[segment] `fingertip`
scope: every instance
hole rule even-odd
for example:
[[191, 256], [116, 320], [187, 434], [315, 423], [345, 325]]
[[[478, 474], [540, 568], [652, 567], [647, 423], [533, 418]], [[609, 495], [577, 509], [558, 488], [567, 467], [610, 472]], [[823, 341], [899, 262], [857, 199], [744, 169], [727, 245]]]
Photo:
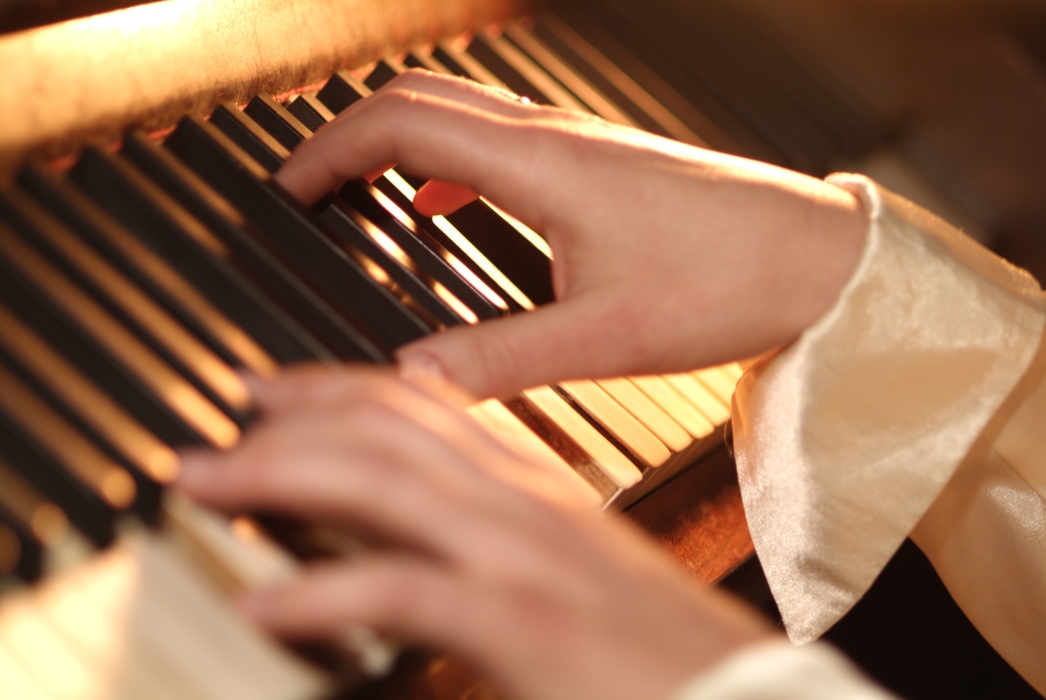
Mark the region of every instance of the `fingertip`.
[[195, 497], [205, 494], [214, 486], [216, 479], [216, 468], [209, 452], [202, 449], [190, 449], [180, 452], [179, 456], [180, 460], [179, 471], [175, 484], [179, 489]]

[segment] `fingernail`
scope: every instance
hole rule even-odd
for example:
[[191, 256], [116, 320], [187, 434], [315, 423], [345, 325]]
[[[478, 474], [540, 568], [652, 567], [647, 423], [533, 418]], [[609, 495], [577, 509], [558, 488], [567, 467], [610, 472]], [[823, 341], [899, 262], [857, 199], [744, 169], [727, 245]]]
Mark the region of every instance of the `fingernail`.
[[417, 351], [399, 358], [399, 370], [401, 379], [411, 384], [442, 384], [447, 381], [445, 372], [441, 364], [435, 356], [425, 351]]

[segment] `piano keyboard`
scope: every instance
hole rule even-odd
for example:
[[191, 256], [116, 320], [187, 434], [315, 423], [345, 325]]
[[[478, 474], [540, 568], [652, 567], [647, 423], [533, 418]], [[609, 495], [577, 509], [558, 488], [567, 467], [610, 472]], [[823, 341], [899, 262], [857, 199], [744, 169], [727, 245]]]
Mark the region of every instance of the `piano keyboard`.
[[[553, 300], [548, 247], [539, 235], [481, 199], [446, 217], [422, 218], [410, 203], [419, 182], [393, 169], [372, 183], [352, 181], [311, 209], [302, 206], [273, 184], [270, 177], [295, 147], [340, 111], [412, 66], [464, 76], [549, 104], [699, 143], [699, 138], [567, 26], [548, 14], [532, 28], [510, 23], [496, 31], [438, 43], [355, 72], [339, 71], [320, 89], [280, 99], [260, 94], [243, 107], [223, 104], [207, 120], [188, 115], [162, 140], [132, 132], [115, 151], [91, 146], [60, 176], [28, 164], [13, 187], [0, 193], [0, 577], [19, 593], [0, 598], [0, 676], [26, 698], [167, 697], [255, 697], [316, 697], [326, 682], [264, 640], [240, 632], [235, 614], [213, 612], [215, 595], [197, 575], [171, 573], [186, 556], [165, 537], [132, 523], [156, 524], [172, 517], [165, 488], [178, 474], [176, 449], [189, 445], [231, 448], [252, 421], [252, 402], [239, 370], [270, 376], [296, 362], [389, 362], [394, 349], [432, 332], [532, 309]], [[719, 443], [740, 367], [733, 365], [674, 375], [569, 381], [474, 406], [473, 414], [493, 430], [514, 436], [582, 477], [609, 507], [626, 508]], [[148, 630], [118, 639], [97, 619], [95, 625], [111, 647], [94, 649], [70, 631], [63, 612], [75, 597], [116, 620], [130, 608], [113, 590], [142, 591], [142, 605], [164, 608], [197, 605], [212, 611], [213, 626], [202, 634], [228, 639], [230, 664], [267, 664], [274, 677], [232, 691], [228, 672], [211, 688], [161, 689], [140, 671], [111, 675], [124, 685], [108, 685], [99, 657], [128, 644], [156, 657], [166, 645]], [[136, 576], [167, 578], [174, 607], [134, 586]], [[119, 545], [84, 565], [69, 566], [83, 551], [110, 546]], [[66, 660], [59, 675], [40, 669], [39, 655]], [[30, 590], [17, 585], [63, 568], [67, 571]], [[183, 510], [178, 522], [190, 533], [199, 527]], [[227, 567], [245, 583], [248, 565]]]

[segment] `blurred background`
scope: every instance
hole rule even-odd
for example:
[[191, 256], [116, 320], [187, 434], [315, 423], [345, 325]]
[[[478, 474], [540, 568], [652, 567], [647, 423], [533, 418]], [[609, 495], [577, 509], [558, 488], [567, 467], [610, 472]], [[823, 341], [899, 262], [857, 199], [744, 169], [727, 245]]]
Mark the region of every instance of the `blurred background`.
[[1046, 1], [1032, 0], [579, 0], [552, 4], [557, 12], [585, 23], [646, 65], [708, 120], [706, 130], [694, 129], [715, 147], [752, 156], [818, 176], [843, 169], [864, 172], [946, 218], [1041, 279], [1046, 279]]

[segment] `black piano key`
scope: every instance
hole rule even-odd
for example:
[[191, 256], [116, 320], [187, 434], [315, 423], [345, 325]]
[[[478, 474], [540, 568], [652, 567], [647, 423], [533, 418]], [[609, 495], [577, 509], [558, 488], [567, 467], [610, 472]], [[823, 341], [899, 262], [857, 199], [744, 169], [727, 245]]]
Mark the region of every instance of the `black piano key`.
[[289, 151], [266, 131], [258, 128], [254, 128], [244, 121], [249, 118], [234, 105], [226, 103], [220, 105], [212, 112], [209, 121], [227, 136], [249, 155], [269, 173], [275, 173], [280, 167], [289, 155]]
[[64, 360], [16, 318], [0, 305], [0, 365], [4, 364], [42, 400], [86, 437], [93, 445], [129, 472], [138, 488], [133, 510], [147, 522], [153, 522], [159, 514], [163, 485], [173, 479], [177, 472], [178, 455], [147, 430], [74, 367]]
[[[465, 303], [459, 298], [446, 299], [437, 285], [443, 283], [429, 275], [426, 267], [410, 257], [386, 228], [368, 217], [339, 194], [328, 197], [326, 203], [317, 207], [320, 218], [328, 223], [342, 238], [339, 242], [352, 255], [357, 251], [374, 263], [401, 289], [400, 299], [420, 316], [427, 316], [431, 325], [454, 326], [468, 320], [479, 320], [477, 315], [457, 307]], [[247, 105], [262, 105], [251, 110], [268, 116], [270, 121], [278, 121], [298, 137], [289, 149], [246, 111], [238, 117], [240, 130], [261, 131], [271, 139], [266, 143], [257, 135], [251, 137], [253, 141], [265, 144], [265, 148], [282, 162], [296, 144], [312, 132], [270, 98], [266, 105], [259, 96]], [[381, 206], [369, 208], [383, 213], [384, 223], [389, 224], [395, 221]], [[395, 222], [396, 233], [406, 233], [409, 238], [413, 238], [400, 222]], [[441, 263], [430, 252], [423, 260], [426, 264]], [[284, 139], [290, 141], [292, 135], [285, 129], [277, 129]], [[383, 240], [399, 249], [388, 250], [378, 241]], [[440, 272], [453, 272], [442, 264]]]
[[307, 126], [294, 116], [284, 107], [277, 102], [269, 94], [260, 94], [251, 99], [249, 103], [244, 107], [243, 112], [266, 131], [274, 139], [288, 151], [292, 151], [306, 138], [312, 135], [315, 130]]
[[166, 443], [175, 446], [206, 443], [203, 437], [186, 423], [168, 404], [154, 394], [137, 375], [110, 354], [98, 340], [85, 333], [50, 297], [24, 278], [18, 270], [0, 255], [0, 301], [24, 323], [97, 384], [106, 387], [112, 397]]
[[[42, 402], [62, 420], [66, 422], [100, 453], [104, 455], [129, 474], [135, 483], [135, 499], [129, 509], [147, 522], [156, 522], [159, 515], [165, 480], [159, 479], [153, 471], [142, 467], [142, 460], [150, 455], [141, 450], [136, 454], [127, 450], [129, 441], [114, 441], [106, 436], [105, 431], [112, 435], [112, 430], [102, 431], [91, 420], [91, 414], [85, 415], [80, 411], [90, 411], [93, 407], [90, 400], [77, 407], [73, 407], [39, 376], [16, 358], [8, 353], [5, 348], [0, 348], [0, 365], [17, 377]], [[98, 406], [102, 411], [106, 406]]]
[[12, 573], [27, 582], [35, 582], [44, 572], [47, 555], [53, 547], [59, 546], [69, 535], [69, 522], [65, 513], [0, 457], [0, 577]]
[[[457, 266], [464, 266], [473, 279], [473, 287], [481, 292], [488, 292], [487, 299], [511, 311], [520, 311], [530, 307], [531, 303], [521, 304], [514, 294], [496, 279], [466, 251], [453, 240], [430, 218], [419, 215], [414, 209], [410, 200], [391, 184], [385, 176], [376, 180], [372, 187], [377, 189], [399, 209], [410, 217], [418, 228], [416, 235], [439, 258]], [[301, 95], [289, 105], [288, 110], [313, 132], [335, 117], [335, 113], [315, 96]], [[340, 74], [331, 78], [341, 91], [353, 91], [358, 99], [370, 94], [369, 88], [354, 80], [350, 81]]]
[[331, 77], [317, 95], [317, 99], [336, 115], [371, 92], [371, 90], [347, 71], [341, 70]]
[[291, 335], [298, 346], [293, 355], [283, 356], [280, 360], [288, 362], [316, 359], [321, 360], [370, 358], [370, 344], [355, 328], [338, 314], [331, 306], [263, 245], [261, 234], [215, 190], [169, 152], [141, 133], [133, 133], [125, 139], [121, 153], [225, 243], [233, 254], [233, 262], [284, 311], [279, 316], [288, 327], [295, 327]]
[[82, 372], [0, 303], [0, 355], [54, 407], [71, 421], [81, 426], [83, 432], [98, 436], [97, 443], [111, 446], [109, 450], [132, 471], [140, 472], [155, 484], [169, 483], [177, 475], [178, 457], [174, 450], [163, 442]]
[[114, 360], [130, 371], [188, 425], [215, 446], [229, 447], [238, 439], [241, 430], [235, 421], [224, 413], [189, 381], [182, 376], [69, 278], [5, 226], [0, 231], [0, 253], [8, 265], [26, 282], [40, 292], [67, 318], [73, 322], [80, 333], [106, 352]]
[[[338, 193], [341, 198], [394, 241], [423, 273], [446, 288], [480, 320], [494, 318], [501, 315], [501, 311], [471, 283], [465, 279], [448, 264], [449, 253], [421, 229], [412, 230], [394, 216], [376, 199], [372, 187], [362, 180], [345, 183]], [[244, 111], [286, 148], [291, 151], [314, 131], [266, 94], [253, 98]], [[314, 104], [306, 107], [323, 125], [331, 115], [325, 107]], [[486, 294], [494, 295], [493, 291], [484, 283]], [[294, 104], [304, 102], [300, 97]]]
[[554, 100], [495, 51], [488, 38], [482, 35], [477, 35], [468, 45], [466, 52], [473, 57], [510, 89], [517, 94], [526, 97], [537, 104], [551, 105], [556, 104]]
[[126, 274], [229, 363], [243, 366], [263, 376], [271, 375], [278, 363], [276, 359], [210, 300], [205, 297], [176, 269], [140, 241], [81, 192], [68, 183], [48, 176], [33, 167], [26, 167], [20, 175], [18, 191], [35, 202], [75, 232], [78, 238]]
[[426, 54], [419, 50], [411, 51], [404, 59], [403, 63], [406, 68], [417, 68], [437, 73], [449, 74], [453, 72], [449, 68], [438, 61], [435, 57], [430, 54]]
[[[104, 211], [82, 191], [65, 183], [52, 183], [39, 171], [27, 169], [20, 174], [19, 183], [42, 204], [117, 265], [136, 278], [139, 284], [166, 298], [167, 292], [141, 268], [149, 268], [149, 257], [160, 260], [163, 267], [172, 269], [181, 277], [177, 282], [191, 284], [189, 296], [204, 299], [242, 330], [271, 357], [280, 363], [309, 360], [314, 356], [298, 337], [300, 326], [266, 299], [249, 281], [211, 253], [196, 240], [177, 230], [153, 229], [148, 221], [142, 230], [129, 233], [123, 224]], [[224, 344], [205, 331], [202, 337], [209, 337], [220, 347]]]
[[527, 240], [510, 224], [484, 202], [477, 200], [463, 207], [446, 217], [462, 233], [536, 305], [548, 304], [555, 300], [552, 282], [550, 259], [540, 250]]
[[217, 128], [195, 117], [185, 117], [164, 144], [234, 204], [280, 252], [284, 260], [293, 261], [293, 268], [322, 292], [335, 307], [349, 318], [357, 319], [387, 351], [427, 335], [430, 329], [385, 289], [374, 281], [351, 256], [331, 241], [329, 228], [272, 181], [268, 174], [241, 149]]
[[114, 540], [114, 520], [117, 512], [68, 470], [68, 466], [47, 446], [41, 444], [0, 405], [0, 456], [26, 479], [62, 509], [79, 530], [98, 546], [106, 546]]
[[432, 330], [462, 324], [464, 320], [446, 301], [442, 299], [407, 267], [409, 260], [399, 261], [369, 236], [365, 228], [380, 234], [380, 230], [336, 195], [330, 195], [317, 205], [317, 214], [340, 238], [334, 240], [365, 268], [377, 267], [372, 274], [389, 279], [385, 284], [396, 297]]
[[[463, 320], [412, 273], [373, 240], [362, 228], [370, 223], [358, 221], [359, 216], [336, 196], [330, 196], [312, 208], [320, 219], [328, 225], [327, 233], [332, 242], [345, 251], [375, 282], [393, 295], [411, 311], [431, 331], [442, 325], [458, 325]], [[271, 173], [275, 172], [289, 156], [289, 151], [249, 116], [230, 103], [218, 106], [209, 120], [265, 169]], [[387, 329], [377, 329], [384, 334]]]
[[209, 349], [119, 271], [81, 242], [65, 227], [31, 201], [15, 192], [7, 193], [0, 192], [0, 217], [47, 258], [50, 263], [58, 267], [87, 294], [148, 345], [241, 427], [245, 426], [252, 410], [248, 391], [231, 367]]
[[[466, 250], [431, 218], [420, 215], [414, 208], [411, 200], [392, 183], [388, 175], [376, 179], [372, 186], [412, 219], [429, 240], [436, 244], [431, 248], [438, 254], [446, 251], [489, 289], [493, 290], [511, 312], [516, 312], [531, 309], [534, 305], [525, 294], [514, 290]], [[505, 280], [511, 283], [506, 276]], [[492, 268], [497, 268], [491, 263]]]
[[[232, 250], [124, 158], [95, 149], [87, 149], [69, 175], [71, 181], [151, 249], [183, 273], [205, 297], [222, 306], [223, 311], [282, 362], [310, 359], [311, 353], [303, 355], [302, 341], [298, 339], [302, 329], [231, 263]], [[285, 354], [288, 349], [296, 352]]]
[[[522, 236], [515, 228], [483, 201], [477, 200], [446, 217], [493, 265], [504, 273], [534, 305], [541, 305], [554, 301], [551, 273], [551, 262], [545, 254]], [[339, 106], [353, 93], [356, 101], [371, 94], [370, 88], [343, 72], [334, 75], [316, 97], [336, 114]], [[389, 189], [376, 180], [375, 185], [391, 196]], [[436, 238], [446, 245], [442, 231]], [[412, 206], [405, 211], [415, 214]], [[333, 86], [329, 93], [325, 93], [327, 86]]]
[[315, 132], [334, 117], [334, 113], [313, 95], [303, 94], [288, 104], [287, 110], [311, 131]]
[[[535, 38], [541, 41], [557, 54], [575, 73], [588, 82], [620, 109], [640, 128], [662, 136], [692, 142], [694, 138], [685, 138], [684, 134], [666, 125], [665, 119], [676, 120], [675, 116], [666, 109], [614, 64], [558, 19], [548, 14], [543, 14], [536, 21], [531, 31]], [[732, 153], [732, 149], [723, 149]]]
[[32, 583], [38, 580], [43, 572], [43, 545], [28, 526], [0, 504], [0, 582], [6, 576], [16, 576], [26, 582]]
[[473, 75], [463, 66], [442, 46], [438, 44], [433, 49], [432, 56], [452, 74], [460, 77], [473, 79]]
[[363, 82], [368, 87], [372, 90], [377, 90], [405, 71], [406, 66], [394, 59], [387, 59], [378, 60], [374, 68]]
[[[445, 286], [451, 293], [471, 310], [480, 321], [502, 316], [502, 309], [507, 310], [505, 303], [488, 284], [478, 279], [472, 284], [450, 266], [447, 260], [453, 257], [459, 266], [464, 266], [461, 262], [434, 239], [414, 221], [414, 231], [398, 219], [375, 198], [373, 187], [364, 181], [346, 182], [339, 191], [339, 196], [377, 226], [398, 244], [415, 264], [434, 280]], [[481, 285], [488, 296], [476, 289]], [[501, 308], [491, 301], [493, 296]]]

